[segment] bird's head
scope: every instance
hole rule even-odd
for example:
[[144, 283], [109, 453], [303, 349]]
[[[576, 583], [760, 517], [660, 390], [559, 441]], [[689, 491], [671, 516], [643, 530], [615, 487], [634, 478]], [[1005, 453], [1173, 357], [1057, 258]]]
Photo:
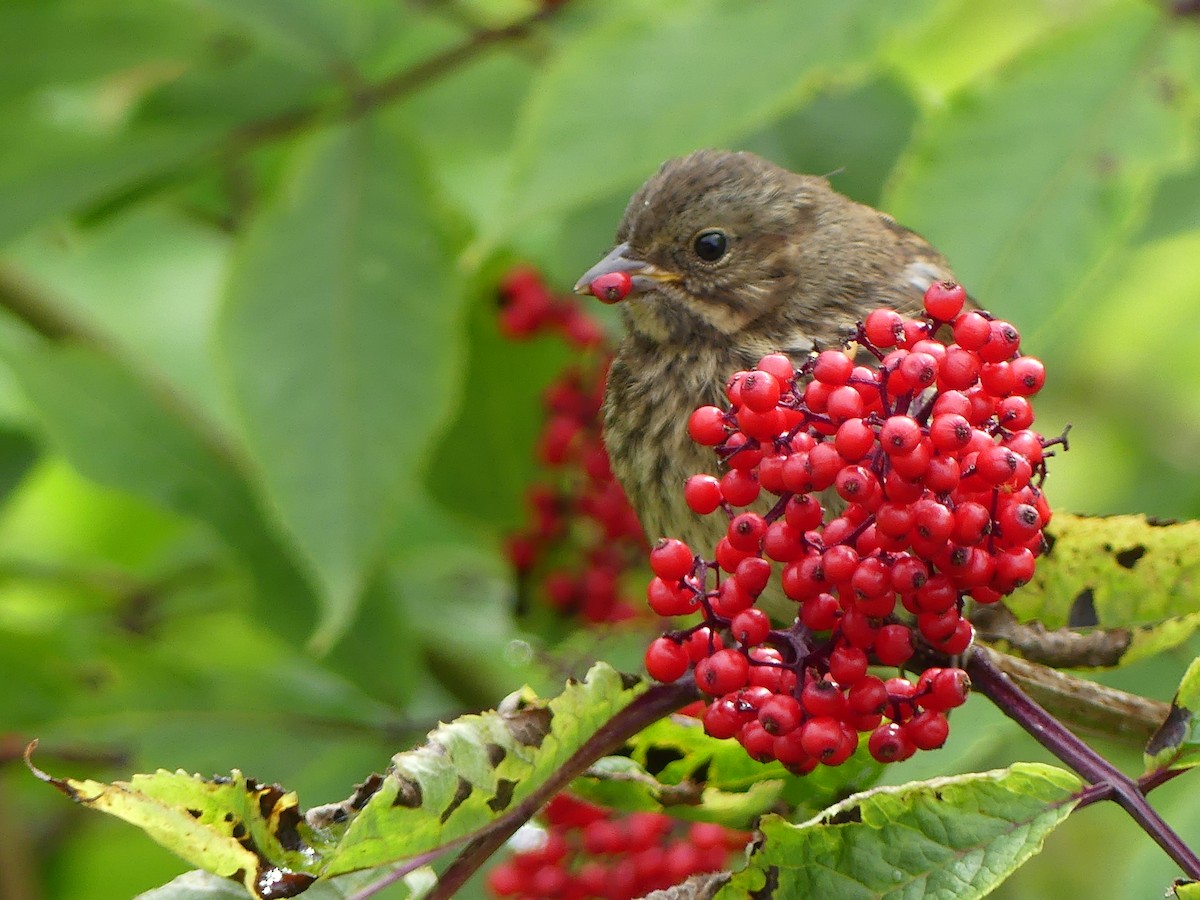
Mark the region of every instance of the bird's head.
[[632, 276], [632, 289], [623, 306], [630, 329], [660, 343], [685, 343], [714, 334], [732, 338], [792, 298], [820, 260], [807, 240], [820, 220], [820, 210], [834, 194], [823, 179], [793, 174], [753, 154], [703, 150], [667, 162], [632, 196], [616, 235], [617, 246], [580, 279], [575, 290], [585, 294], [594, 278], [620, 270]]

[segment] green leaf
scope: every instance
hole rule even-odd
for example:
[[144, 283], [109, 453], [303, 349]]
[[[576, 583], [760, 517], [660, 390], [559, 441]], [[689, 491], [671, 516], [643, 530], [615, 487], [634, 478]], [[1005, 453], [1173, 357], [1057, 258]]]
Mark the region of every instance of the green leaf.
[[303, 634], [305, 609], [302, 601], [310, 592], [266, 524], [224, 436], [162, 386], [145, 380], [118, 361], [87, 347], [57, 345], [17, 333], [10, 327], [0, 329], [0, 354], [12, 369], [52, 440], [86, 478], [149, 498], [161, 506], [211, 525], [256, 578], [261, 609], [277, 628], [294, 635]]
[[1036, 620], [1049, 629], [1099, 626], [1090, 641], [1095, 650], [1079, 666], [1125, 665], [1180, 644], [1200, 627], [1200, 583], [1200, 522], [1161, 522], [1142, 516], [1085, 517], [1056, 513], [1047, 531], [1051, 547], [1039, 561], [1033, 580], [1005, 601], [1021, 621]]
[[77, 802], [128, 821], [195, 866], [218, 875], [238, 878], [256, 896], [284, 882], [303, 890], [309, 883], [423, 854], [472, 835], [523, 803], [607, 721], [647, 690], [645, 683], [623, 676], [602, 663], [593, 667], [584, 682], [571, 682], [557, 698], [541, 702], [527, 690], [509, 698], [497, 710], [462, 717], [431, 732], [426, 745], [395, 755], [386, 776], [372, 775], [346, 801], [301, 812], [296, 795], [276, 786], [262, 786], [235, 770], [231, 777], [208, 780], [182, 772], [160, 771], [115, 783], [55, 778], [35, 768], [33, 772]]
[[779, 763], [762, 764], [750, 758], [737, 742], [708, 737], [697, 719], [676, 715], [655, 722], [627, 742], [624, 756], [603, 758], [572, 785], [572, 791], [602, 805], [626, 811], [647, 810], [667, 813], [681, 819], [719, 822], [734, 828], [748, 828], [755, 817], [781, 804], [802, 815], [812, 815], [839, 798], [872, 785], [884, 768], [870, 757], [865, 748], [840, 767], [821, 767], [804, 777], [793, 776]]
[[1145, 4], [1126, 3], [1070, 31], [1056, 32], [1004, 69], [1003, 76], [966, 90], [924, 123], [923, 132], [898, 168], [886, 206], [901, 222], [922, 232], [944, 252], [970, 291], [985, 305], [1029, 326], [1042, 325], [1111, 249], [1136, 229], [1158, 179], [1185, 161], [1194, 148], [1195, 128], [1186, 60], [1176, 72], [1177, 50], [1195, 51], [1195, 37], [1167, 27], [1162, 12]]
[[767, 816], [760, 824], [762, 838], [746, 869], [736, 874], [717, 896], [724, 898], [746, 897], [759, 890], [773, 896], [859, 898], [965, 900], [986, 895], [1040, 848], [1045, 838], [1074, 809], [1082, 782], [1067, 771], [1043, 764], [1019, 763], [1005, 770], [930, 780], [865, 792], [838, 803], [809, 821], [795, 826], [776, 816]]
[[0, 192], [6, 199], [0, 206], [0, 246], [37, 224], [105, 199], [133, 184], [155, 178], [214, 148], [217, 136], [210, 131], [168, 123], [142, 126], [117, 134], [89, 134], [59, 135], [34, 123], [8, 118], [0, 133]]
[[419, 165], [405, 139], [384, 117], [373, 117], [318, 133], [305, 144], [294, 173], [256, 220], [237, 251], [219, 331], [245, 433], [268, 503], [321, 588], [324, 612], [317, 643], [327, 647], [344, 629], [406, 498], [415, 491], [428, 447], [443, 423], [456, 394], [459, 358], [456, 334], [460, 296], [440, 221]]
[[603, 725], [645, 691], [645, 684], [621, 675], [603, 663], [595, 664], [583, 682], [570, 682], [561, 695], [545, 704], [527, 693], [510, 697], [495, 711], [460, 718], [432, 733], [426, 746], [394, 756], [391, 768], [346, 829], [322, 873], [327, 876], [353, 871], [428, 851], [480, 829], [527, 798]]
[[826, 80], [846, 77], [865, 65], [884, 42], [920, 19], [933, 4], [918, 0], [905, 0], [884, 17], [870, 0], [821, 0], [800, 5], [782, 0], [733, 5], [716, 0], [679, 0], [611, 8], [607, 18], [564, 42], [540, 74], [521, 113], [508, 191], [486, 236], [494, 240], [513, 225], [556, 211], [568, 210], [634, 185], [649, 176], [665, 158], [705, 146], [730, 144], [804, 102]]
[[1171, 885], [1170, 892], [1166, 896], [1169, 898], [1173, 897], [1179, 900], [1200, 900], [1200, 882], [1192, 881], [1177, 880]]
[[1147, 774], [1169, 769], [1184, 769], [1200, 765], [1200, 658], [1196, 658], [1190, 665], [1184, 675], [1173, 699], [1166, 719], [1147, 744], [1144, 757]]

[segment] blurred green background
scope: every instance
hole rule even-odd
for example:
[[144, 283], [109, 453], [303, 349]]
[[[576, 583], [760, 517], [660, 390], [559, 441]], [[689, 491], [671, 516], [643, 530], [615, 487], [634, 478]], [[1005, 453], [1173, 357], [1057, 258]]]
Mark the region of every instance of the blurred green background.
[[[516, 620], [502, 535], [520, 523], [539, 419], [538, 395], [569, 355], [555, 342], [505, 343], [495, 328], [495, 280], [514, 260], [532, 261], [562, 291], [607, 248], [627, 196], [664, 158], [706, 145], [753, 149], [891, 213], [938, 244], [982, 304], [1014, 321], [1051, 374], [1038, 417], [1046, 432], [1071, 422], [1072, 452], [1055, 460], [1049, 495], [1061, 509], [1194, 518], [1200, 511], [1200, 21], [1195, 4], [1106, 0], [574, 0], [540, 6], [528, 0], [0, 0], [0, 895], [10, 900], [130, 898], [187, 868], [133, 828], [80, 809], [31, 777], [18, 759], [26, 740], [41, 738], [37, 761], [52, 772], [110, 779], [165, 766], [210, 774], [234, 768], [299, 790], [305, 807], [336, 799], [443, 718], [490, 705], [524, 681], [554, 690], [543, 635]], [[1157, 897], [1174, 873], [1168, 860], [1116, 809], [1093, 807], [1072, 818], [997, 896]], [[888, 772], [892, 782], [1043, 757], [981, 700], [957, 715], [950, 746]], [[1115, 682], [1166, 700], [1192, 654], [1182, 651], [1120, 673]], [[1182, 778], [1153, 795], [1174, 825], [1200, 844], [1200, 814]], [[614, 662], [637, 666], [637, 634], [616, 639]]]

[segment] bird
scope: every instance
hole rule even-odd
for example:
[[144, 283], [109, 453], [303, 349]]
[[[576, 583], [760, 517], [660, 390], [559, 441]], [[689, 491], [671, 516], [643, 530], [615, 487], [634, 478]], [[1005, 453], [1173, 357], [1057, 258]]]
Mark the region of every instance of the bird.
[[686, 432], [691, 410], [706, 404], [725, 406], [725, 383], [734, 372], [752, 368], [765, 353], [783, 352], [798, 365], [814, 350], [840, 346], [870, 309], [887, 306], [907, 315], [919, 313], [925, 290], [934, 282], [955, 280], [948, 262], [929, 242], [882, 212], [837, 193], [823, 177], [793, 173], [754, 153], [705, 149], [667, 161], [632, 196], [617, 229], [614, 248], [580, 278], [574, 290], [585, 295], [595, 278], [620, 271], [631, 276], [630, 292], [619, 303], [625, 331], [608, 373], [603, 410], [604, 438], [613, 469], [651, 542], [664, 537], [678, 538], [707, 558], [727, 527], [721, 515], [699, 516], [686, 505], [682, 487], [689, 476], [718, 468], [712, 449], [695, 444]]

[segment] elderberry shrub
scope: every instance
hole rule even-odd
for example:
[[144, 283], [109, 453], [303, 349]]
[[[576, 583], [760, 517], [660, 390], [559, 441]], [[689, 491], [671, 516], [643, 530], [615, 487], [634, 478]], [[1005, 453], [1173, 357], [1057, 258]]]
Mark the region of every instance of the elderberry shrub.
[[601, 437], [600, 413], [606, 372], [611, 358], [601, 326], [572, 297], [554, 297], [537, 271], [524, 265], [511, 270], [501, 279], [499, 325], [503, 335], [516, 341], [547, 334], [559, 337], [581, 352], [580, 361], [559, 375], [542, 395], [546, 420], [534, 451], [547, 477], [527, 490], [528, 526], [507, 538], [508, 555], [523, 584], [558, 612], [577, 615], [588, 623], [615, 622], [637, 615], [637, 608], [624, 596], [623, 584], [629, 571], [643, 567], [647, 548], [639, 522], [612, 470]]
[[742, 851], [750, 835], [711, 823], [682, 823], [662, 814], [645, 812], [622, 815], [562, 793], [548, 803], [542, 815], [547, 827], [537, 845], [520, 850], [491, 870], [487, 882], [492, 896], [507, 897], [629, 900], [679, 883], [696, 874], [726, 869], [731, 853]]
[[[797, 774], [843, 762], [855, 751], [864, 732], [872, 756], [887, 763], [942, 745], [948, 733], [947, 711], [965, 702], [970, 680], [960, 668], [927, 668], [915, 683], [902, 676], [883, 679], [869, 672], [870, 664], [904, 668], [919, 642], [948, 657], [963, 653], [974, 638], [963, 602], [993, 603], [1030, 580], [1051, 512], [1042, 490], [1048, 441], [1031, 429], [1034, 417], [1029, 400], [1045, 383], [1042, 362], [1019, 353], [1020, 335], [1012, 325], [979, 311], [964, 311], [965, 292], [959, 285], [939, 282], [926, 291], [923, 316], [909, 319], [890, 309], [874, 309], [858, 327], [853, 341], [877, 360], [877, 366], [857, 365], [848, 351], [830, 349], [813, 355], [797, 370], [783, 354], [765, 355], [754, 370], [735, 373], [727, 384], [728, 407], [701, 406], [688, 421], [691, 438], [714, 448], [727, 469], [722, 478], [700, 473], [685, 483], [685, 502], [699, 515], [726, 515], [729, 524], [710, 560], [677, 539], [664, 539], [650, 553], [649, 606], [661, 616], [701, 615], [700, 623], [656, 638], [644, 654], [650, 676], [669, 683], [691, 672], [708, 699], [702, 718], [707, 734], [737, 740], [758, 761], [779, 760]], [[792, 627], [779, 631], [755, 604], [771, 583], [798, 606]]]

